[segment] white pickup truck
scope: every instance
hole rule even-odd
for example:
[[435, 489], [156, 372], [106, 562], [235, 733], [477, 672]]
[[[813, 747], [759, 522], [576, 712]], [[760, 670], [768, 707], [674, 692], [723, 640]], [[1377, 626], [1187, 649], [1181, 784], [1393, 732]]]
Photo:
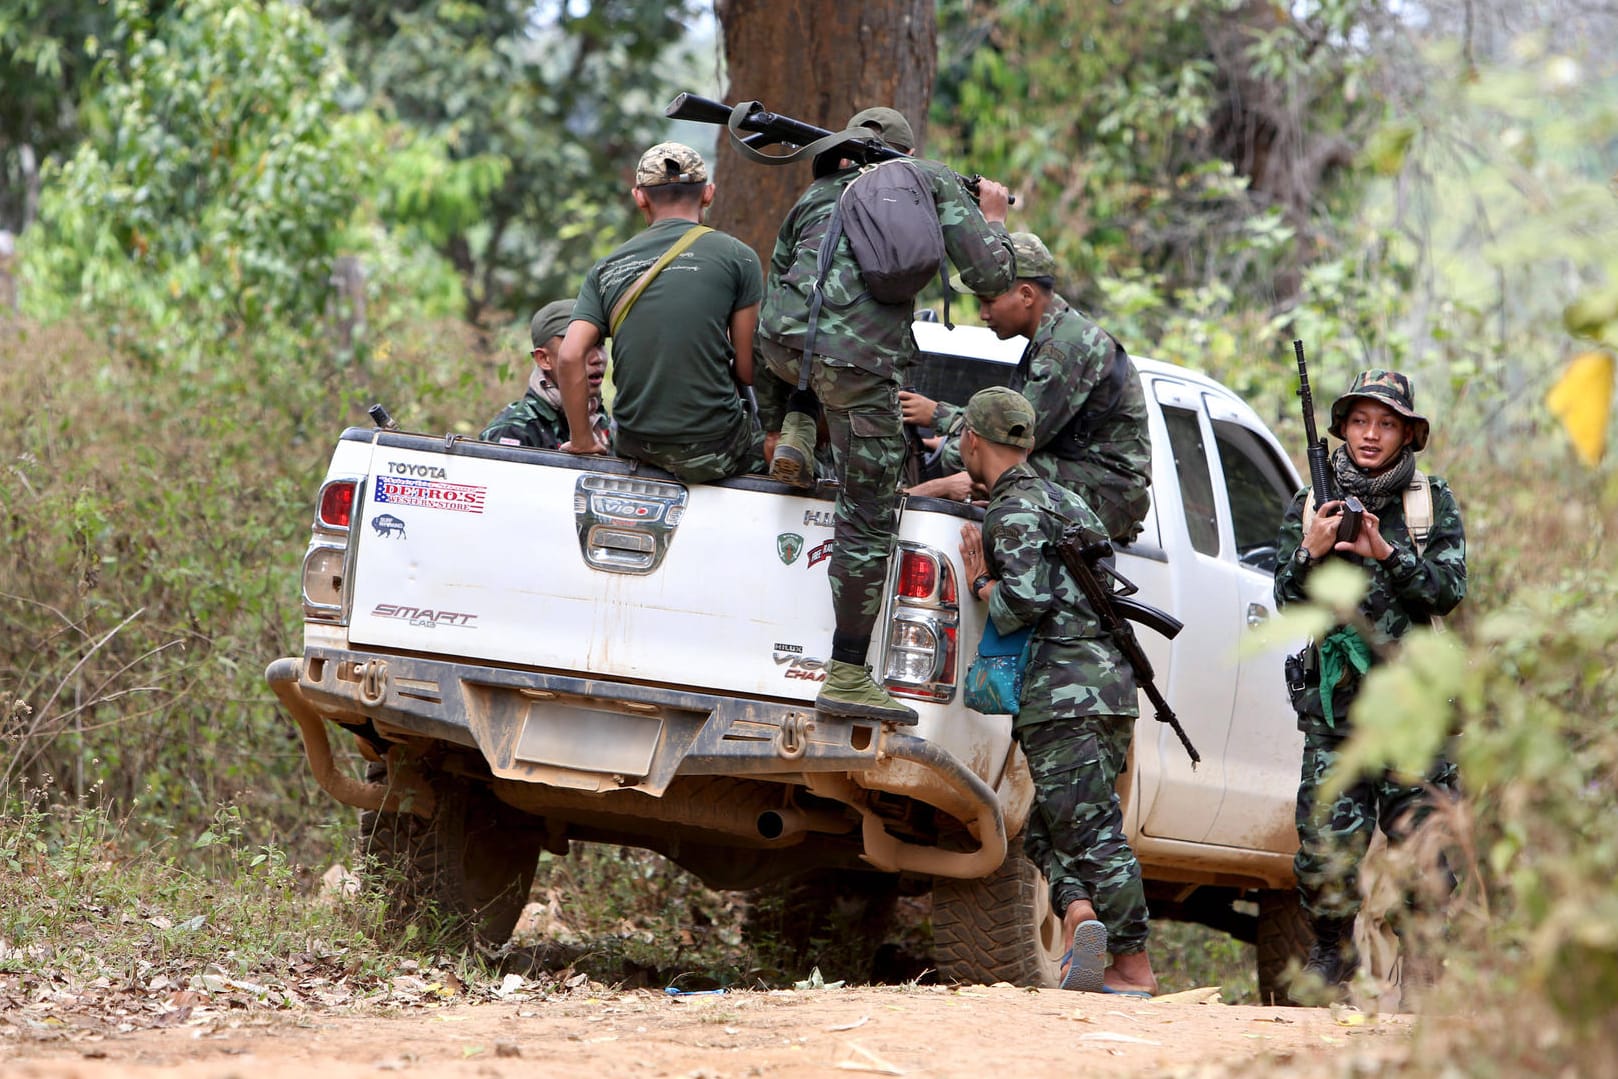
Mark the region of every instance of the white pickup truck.
[[[524, 904], [540, 850], [565, 851], [572, 840], [637, 846], [663, 853], [717, 889], [744, 889], [804, 874], [883, 873], [932, 892], [933, 962], [944, 979], [1054, 985], [1064, 942], [1039, 875], [1019, 852], [1032, 789], [1009, 719], [966, 710], [960, 685], [983, 627], [985, 607], [966, 598], [957, 546], [962, 521], [980, 519], [980, 508], [920, 497], [903, 505], [899, 546], [871, 660], [891, 691], [916, 707], [920, 721], [907, 727], [819, 716], [813, 707], [833, 627], [827, 575], [834, 489], [802, 493], [760, 477], [689, 486], [633, 463], [382, 429], [348, 428], [340, 438], [321, 487], [303, 574], [304, 653], [272, 662], [265, 676], [299, 726], [315, 777], [338, 800], [365, 810], [361, 829], [406, 910], [428, 898], [487, 943], [506, 940]], [[1204, 758], [1198, 770], [1145, 703], [1120, 794], [1155, 916], [1204, 922], [1258, 944], [1260, 991], [1268, 997], [1287, 958], [1304, 945], [1292, 892], [1293, 805], [1301, 743], [1284, 693], [1280, 654], [1239, 655], [1237, 639], [1271, 612], [1272, 537], [1298, 477], [1273, 435], [1239, 398], [1207, 377], [1165, 363], [1137, 360], [1150, 408], [1154, 505], [1142, 535], [1116, 559], [1143, 599], [1184, 621], [1174, 642], [1140, 631], [1159, 683]], [[999, 342], [985, 329], [917, 323], [919, 390], [960, 402], [978, 387], [1004, 382], [1024, 342]], [[338, 765], [328, 736], [333, 725], [350, 734], [370, 764], [363, 782]]]

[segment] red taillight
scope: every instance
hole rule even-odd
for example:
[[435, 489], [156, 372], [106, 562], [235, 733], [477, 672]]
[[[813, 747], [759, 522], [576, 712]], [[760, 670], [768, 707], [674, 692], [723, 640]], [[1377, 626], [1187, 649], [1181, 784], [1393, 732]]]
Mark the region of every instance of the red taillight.
[[352, 481], [330, 483], [322, 490], [318, 510], [318, 523], [325, 527], [346, 529], [350, 527], [356, 488], [356, 484]]
[[929, 599], [937, 588], [938, 568], [933, 559], [916, 551], [907, 550], [903, 552], [900, 570], [898, 593], [901, 597], [913, 599]]

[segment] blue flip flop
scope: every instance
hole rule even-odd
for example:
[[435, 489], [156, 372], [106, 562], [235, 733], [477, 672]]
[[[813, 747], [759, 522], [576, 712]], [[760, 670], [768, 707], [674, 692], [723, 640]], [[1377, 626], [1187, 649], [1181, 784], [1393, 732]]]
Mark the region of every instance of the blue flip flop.
[[1139, 998], [1144, 999], [1152, 999], [1153, 995], [1151, 992], [1144, 990], [1122, 989], [1116, 989], [1102, 985], [1100, 992], [1107, 994]]
[[1068, 956], [1068, 970], [1061, 983], [1061, 989], [1092, 992], [1102, 991], [1107, 951], [1107, 931], [1102, 922], [1095, 920], [1088, 920], [1081, 923], [1075, 930]]

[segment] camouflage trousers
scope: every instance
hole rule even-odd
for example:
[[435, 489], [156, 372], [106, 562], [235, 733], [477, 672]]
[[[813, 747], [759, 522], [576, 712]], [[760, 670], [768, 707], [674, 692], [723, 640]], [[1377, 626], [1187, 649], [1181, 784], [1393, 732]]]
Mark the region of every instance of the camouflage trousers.
[[1017, 727], [1016, 734], [1029, 763], [1035, 787], [1034, 803], [1023, 837], [1025, 854], [1043, 871], [1049, 883], [1052, 908], [1059, 917], [1073, 901], [1089, 899], [1108, 932], [1108, 950], [1115, 955], [1138, 953], [1146, 948], [1149, 918], [1139, 864], [1126, 839], [1116, 781], [1126, 763], [1136, 718], [1127, 716], [1092, 715], [1073, 718], [1050, 718]]
[[751, 415], [744, 415], [742, 420], [731, 433], [721, 438], [695, 442], [646, 441], [620, 428], [614, 446], [617, 455], [642, 461], [668, 471], [684, 483], [709, 482], [733, 476], [765, 472], [763, 431]]
[[1352, 920], [1360, 909], [1359, 868], [1379, 824], [1390, 843], [1397, 843], [1412, 833], [1431, 812], [1433, 791], [1453, 796], [1459, 789], [1457, 768], [1445, 758], [1437, 758], [1427, 773], [1423, 784], [1407, 785], [1386, 772], [1373, 777], [1361, 777], [1328, 804], [1317, 804], [1320, 785], [1335, 762], [1345, 739], [1342, 733], [1304, 721], [1305, 740], [1296, 808], [1296, 822], [1300, 845], [1294, 860], [1298, 891], [1304, 911], [1313, 920]]
[[[825, 413], [840, 488], [834, 510], [834, 544], [828, 567], [836, 627], [841, 636], [868, 637], [873, 633], [897, 532], [898, 488], [905, 450], [897, 381], [816, 356], [809, 384]], [[779, 432], [798, 379], [802, 353], [760, 336], [755, 343], [761, 363], [754, 385], [762, 426], [769, 432]]]

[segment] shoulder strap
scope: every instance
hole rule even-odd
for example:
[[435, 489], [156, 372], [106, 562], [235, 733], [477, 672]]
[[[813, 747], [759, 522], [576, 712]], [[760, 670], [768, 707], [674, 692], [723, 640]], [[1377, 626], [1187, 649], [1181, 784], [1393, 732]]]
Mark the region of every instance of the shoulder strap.
[[1410, 485], [1404, 492], [1403, 501], [1405, 521], [1418, 557], [1423, 554], [1431, 533], [1434, 517], [1430, 480], [1425, 474], [1418, 470], [1413, 473]]
[[715, 230], [699, 224], [688, 230], [673, 243], [669, 249], [638, 278], [614, 306], [610, 314], [608, 336], [614, 336], [630, 310], [652, 280], [671, 262], [703, 235]]

